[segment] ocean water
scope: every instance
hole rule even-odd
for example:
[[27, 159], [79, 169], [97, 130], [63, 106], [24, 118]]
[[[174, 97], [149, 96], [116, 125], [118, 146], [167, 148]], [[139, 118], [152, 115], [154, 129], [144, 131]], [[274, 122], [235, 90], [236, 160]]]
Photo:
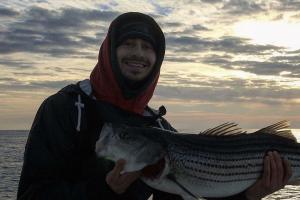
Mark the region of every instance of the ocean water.
[[[16, 199], [17, 188], [23, 161], [23, 155], [26, 142], [28, 134], [28, 131], [6, 131], [0, 130], [0, 200], [11, 200]], [[300, 186], [285, 186], [287, 187], [265, 198], [265, 200], [293, 200], [300, 199]], [[293, 132], [297, 138], [300, 143], [300, 129], [294, 129]]]
[[0, 200], [11, 200], [16, 199], [17, 188], [23, 161], [23, 155], [24, 149], [28, 134], [28, 131], [4, 131], [0, 130]]

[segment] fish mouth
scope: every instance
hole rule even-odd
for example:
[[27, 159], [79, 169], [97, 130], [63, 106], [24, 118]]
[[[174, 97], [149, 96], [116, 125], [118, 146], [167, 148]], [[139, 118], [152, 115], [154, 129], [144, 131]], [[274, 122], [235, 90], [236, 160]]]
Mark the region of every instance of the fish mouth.
[[166, 164], [165, 158], [163, 157], [155, 163], [147, 166], [142, 169], [142, 176], [147, 179], [152, 179], [150, 180], [158, 179], [161, 175], [165, 168]]

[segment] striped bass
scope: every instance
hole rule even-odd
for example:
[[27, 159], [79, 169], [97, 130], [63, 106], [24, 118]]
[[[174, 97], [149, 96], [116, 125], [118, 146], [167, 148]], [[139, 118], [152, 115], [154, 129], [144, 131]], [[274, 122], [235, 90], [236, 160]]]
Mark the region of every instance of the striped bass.
[[293, 174], [289, 181], [299, 181], [300, 177], [300, 145], [289, 129], [289, 125], [287, 121], [282, 121], [252, 133], [248, 133], [242, 130], [234, 123], [226, 123], [211, 129], [204, 131], [199, 134], [193, 134], [179, 133], [152, 127], [132, 127], [106, 123], [103, 127], [99, 139], [96, 144], [96, 152], [98, 156], [103, 156], [116, 161], [123, 158], [127, 161], [123, 172], [129, 172], [138, 170], [142, 170], [143, 174], [141, 178], [146, 184], [156, 189], [170, 193], [181, 195], [185, 199], [204, 199], [201, 197], [225, 197], [240, 193], [249, 187], [260, 178], [263, 170], [263, 162], [266, 152], [272, 150], [278, 151], [284, 158], [289, 160], [292, 168]]

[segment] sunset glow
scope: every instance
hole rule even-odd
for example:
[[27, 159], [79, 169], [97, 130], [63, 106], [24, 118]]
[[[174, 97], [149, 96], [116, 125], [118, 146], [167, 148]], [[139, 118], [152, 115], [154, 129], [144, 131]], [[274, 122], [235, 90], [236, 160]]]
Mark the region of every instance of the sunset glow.
[[232, 120], [246, 128], [256, 128], [285, 119], [291, 121], [292, 128], [300, 128], [300, 14], [299, 16], [300, 4], [295, 1], [272, 0], [268, 1], [255, 0], [247, 1], [228, 0], [224, 1], [197, 1], [181, 0], [175, 1], [105, 0], [94, 1], [70, 0], [59, 1], [51, 0], [36, 1], [30, 0], [10, 0], [0, 2], [0, 114], [0, 129], [29, 129], [37, 110], [44, 99], [66, 86], [88, 78], [97, 61], [99, 49], [107, 33], [108, 26], [115, 17], [125, 12], [136, 11], [151, 15], [161, 26], [166, 38], [166, 52], [157, 88], [149, 105], [157, 108], [163, 104], [168, 110], [166, 117], [175, 128], [203, 129]]
[[235, 34], [236, 36], [243, 37], [251, 39], [253, 43], [258, 44], [265, 45], [269, 45], [282, 46], [290, 49], [291, 50], [295, 50], [300, 48], [300, 42], [299, 38], [300, 34], [300, 23], [295, 23], [284, 21], [241, 21], [236, 24], [234, 28]]

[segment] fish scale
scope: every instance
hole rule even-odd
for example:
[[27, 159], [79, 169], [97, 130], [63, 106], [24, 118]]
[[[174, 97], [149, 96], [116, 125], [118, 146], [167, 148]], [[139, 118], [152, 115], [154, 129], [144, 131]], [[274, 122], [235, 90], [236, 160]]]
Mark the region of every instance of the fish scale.
[[[257, 181], [262, 174], [264, 157], [268, 151], [275, 150], [279, 152], [281, 156], [289, 160], [293, 171], [292, 181], [299, 180], [300, 176], [300, 144], [298, 144], [288, 128], [288, 124], [285, 120], [262, 129], [250, 134], [243, 131], [233, 123], [226, 123], [198, 134], [191, 134], [179, 133], [151, 127], [133, 127], [110, 124], [105, 125], [96, 144], [96, 151], [99, 156], [112, 156], [116, 160], [122, 158], [115, 152], [122, 152], [122, 156], [127, 156], [127, 158], [123, 158], [130, 161], [131, 168], [125, 168], [125, 171], [134, 171], [150, 165], [155, 168], [156, 164], [163, 159], [165, 160], [165, 166], [156, 174], [155, 179], [149, 179], [146, 177], [142, 177], [143, 181], [150, 186], [163, 191], [180, 195], [185, 199], [205, 197], [224, 197], [233, 195], [243, 191]], [[109, 153], [105, 148], [102, 141], [111, 147]], [[98, 146], [104, 148], [102, 151]]]

